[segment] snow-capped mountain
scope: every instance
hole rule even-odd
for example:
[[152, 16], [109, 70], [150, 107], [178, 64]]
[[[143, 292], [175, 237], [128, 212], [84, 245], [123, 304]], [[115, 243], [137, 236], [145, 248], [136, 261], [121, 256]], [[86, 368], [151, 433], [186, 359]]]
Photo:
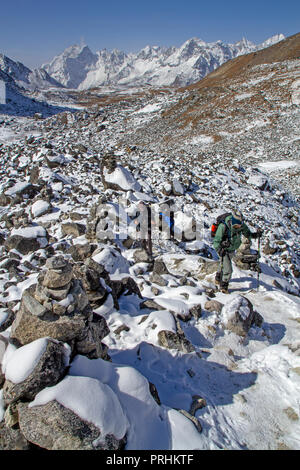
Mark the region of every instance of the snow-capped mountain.
[[180, 48], [171, 47], [147, 46], [136, 54], [132, 53], [127, 54], [116, 49], [110, 52], [105, 49], [93, 54], [87, 45], [81, 46], [76, 45], [66, 49], [63, 53], [57, 56], [48, 64], [44, 64], [42, 68], [52, 77], [65, 86], [70, 88], [87, 89], [93, 87], [107, 85], [142, 85], [149, 84], [153, 86], [170, 86], [175, 85], [180, 86], [187, 85], [199, 80], [217, 68], [225, 62], [237, 56], [262, 49], [283, 40], [285, 36], [278, 34], [258, 45], [244, 39], [234, 44], [227, 44], [221, 41], [207, 43], [197, 38], [188, 39]]
[[6, 82], [7, 82], [9, 76], [17, 86], [33, 91], [37, 89], [47, 89], [51, 87], [62, 87], [62, 84], [61, 84], [53, 78], [49, 76], [45, 69], [38, 69], [32, 70], [27, 67], [20, 62], [16, 62], [9, 58], [3, 54], [0, 54], [0, 70], [5, 73], [5, 77], [1, 78]]

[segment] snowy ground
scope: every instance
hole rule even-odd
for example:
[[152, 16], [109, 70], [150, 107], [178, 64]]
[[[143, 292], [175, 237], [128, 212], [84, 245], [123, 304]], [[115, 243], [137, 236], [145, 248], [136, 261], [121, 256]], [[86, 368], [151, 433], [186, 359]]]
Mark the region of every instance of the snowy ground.
[[[37, 198], [0, 209], [1, 229], [4, 236], [27, 233], [40, 239], [41, 248], [34, 254], [41, 258], [47, 257], [43, 227], [48, 229], [55, 252], [59, 253], [64, 242], [68, 246], [89, 242], [85, 237], [63, 237], [60, 225], [75, 215], [84, 224], [91, 208], [103, 194], [113, 204], [117, 206], [119, 193], [103, 189], [97, 157], [101, 157], [112, 147], [126, 169], [117, 181], [125, 186], [129, 214], [139, 199], [161, 200], [164, 190], [174, 184], [184, 191], [173, 198], [181, 209], [190, 205], [192, 216], [205, 230], [205, 239], [200, 241], [216, 261], [209, 234], [209, 226], [219, 212], [240, 205], [252, 230], [258, 225], [264, 227], [263, 246], [268, 241], [278, 249], [274, 254], [262, 254], [260, 284], [258, 290], [256, 273], [238, 268], [235, 264], [229, 296], [215, 291], [213, 299], [227, 305], [239, 295], [246, 296], [263, 319], [262, 326], [252, 326], [245, 338], [224, 328], [224, 310], [219, 314], [207, 311], [205, 304], [210, 298], [209, 291], [214, 288], [214, 275], [198, 276], [200, 253], [190, 254], [186, 245], [154, 241], [154, 253], [164, 261], [170, 273], [163, 276], [166, 286], [157, 285], [149, 279], [151, 275], [144, 263], [133, 263], [134, 250], [108, 245], [93, 256], [94, 261], [104, 264], [112, 279], [117, 280], [129, 274], [140, 288], [143, 300], [136, 295], [122, 295], [119, 300], [119, 310], [115, 309], [110, 295], [96, 313], [104, 316], [110, 329], [109, 335], [104, 339], [112, 362], [76, 355], [66, 378], [57, 385], [41, 391], [30, 406], [38, 406], [54, 399], [87, 420], [119, 437], [127, 430], [127, 449], [251, 449], [300, 449], [300, 313], [299, 278], [292, 274], [292, 265], [299, 269], [297, 249], [300, 245], [299, 232], [299, 207], [294, 199], [272, 181], [269, 189], [259, 189], [262, 180], [268, 181], [267, 172], [298, 169], [300, 163], [297, 157], [280, 160], [269, 158], [260, 139], [248, 155], [264, 173], [258, 173], [251, 168], [240, 168], [240, 163], [211, 150], [216, 140], [206, 130], [195, 132], [190, 139], [184, 138], [177, 150], [166, 155], [153, 145], [156, 135], [154, 126], [151, 146], [147, 141], [152, 123], [179, 98], [172, 94], [151, 99], [137, 98], [134, 103], [108, 106], [98, 117], [88, 113], [68, 114], [66, 123], [60, 124], [59, 116], [40, 121], [24, 118], [3, 118], [0, 133], [2, 174], [1, 189], [8, 197], [28, 181], [28, 169], [40, 164], [40, 176], [52, 192], [50, 213], [40, 215], [48, 203]], [[36, 282], [41, 268], [33, 255], [20, 256], [20, 272], [16, 278], [4, 268], [8, 254], [2, 249], [0, 264], [0, 304], [13, 303], [14, 313], [18, 310], [23, 291]], [[16, 381], [27, 376], [46, 346], [42, 341], [21, 350], [10, 345], [2, 364], [8, 377]], [[185, 336], [196, 349], [193, 353], [185, 353], [160, 346], [157, 335], [160, 330], [176, 331], [175, 315], [186, 316], [192, 306], [201, 304], [202, 317], [178, 322]], [[205, 405], [194, 413], [203, 430], [199, 433], [194, 424], [177, 410], [189, 411], [196, 396], [205, 400]], [[269, 123], [267, 119], [256, 119], [239, 133], [264, 132]], [[59, 165], [52, 170], [44, 163], [50, 145]], [[17, 222], [22, 210], [35, 225], [29, 231]], [[155, 300], [163, 309], [141, 308], [140, 303], [146, 299]], [[148, 382], [155, 384], [161, 403], [160, 407], [151, 397]], [[209, 148], [214, 156], [203, 161], [194, 157], [203, 149]], [[234, 149], [236, 141], [226, 127], [226, 143]], [[239, 92], [235, 98], [239, 105], [253, 95]], [[4, 419], [4, 404], [0, 393], [0, 420]], [[6, 320], [5, 309], [0, 308], [0, 325]], [[14, 217], [12, 228], [6, 224], [6, 217]], [[0, 334], [8, 340], [10, 328]], [[78, 142], [87, 147], [86, 151], [77, 149]], [[120, 333], [115, 332], [122, 324], [127, 326]], [[31, 144], [24, 144], [30, 136], [35, 138]], [[83, 405], [82, 396], [89, 397]], [[180, 283], [186, 273], [186, 282]]]

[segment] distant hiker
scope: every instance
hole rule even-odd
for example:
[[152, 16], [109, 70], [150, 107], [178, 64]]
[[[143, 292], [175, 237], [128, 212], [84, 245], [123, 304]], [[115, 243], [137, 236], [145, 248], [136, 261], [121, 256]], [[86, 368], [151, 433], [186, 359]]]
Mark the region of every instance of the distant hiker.
[[174, 211], [171, 206], [175, 203], [173, 200], [165, 200], [161, 205], [159, 211], [159, 228], [160, 232], [162, 232], [166, 233], [166, 229], [168, 231], [167, 235], [168, 235], [167, 239], [174, 240], [174, 229], [175, 225], [174, 216]]
[[139, 234], [139, 239], [141, 240], [143, 249], [146, 251], [150, 259], [153, 257], [152, 248], [152, 218], [151, 209], [150, 205], [146, 204], [141, 200], [138, 204], [138, 214], [135, 220], [135, 224], [137, 225], [137, 231]]
[[241, 235], [243, 235], [250, 240], [260, 237], [263, 231], [259, 230], [253, 234], [243, 220], [243, 214], [237, 210], [226, 216], [224, 220], [219, 222], [214, 238], [213, 245], [219, 256], [221, 261], [220, 264], [220, 270], [216, 273], [215, 282], [220, 285], [221, 292], [228, 293], [228, 288], [229, 282], [232, 276], [232, 259], [236, 250], [241, 246]]

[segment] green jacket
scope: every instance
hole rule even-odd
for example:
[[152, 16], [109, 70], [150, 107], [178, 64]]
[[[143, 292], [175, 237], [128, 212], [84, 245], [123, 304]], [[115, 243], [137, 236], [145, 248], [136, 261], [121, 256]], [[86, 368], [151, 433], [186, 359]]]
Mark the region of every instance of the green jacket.
[[[217, 230], [214, 238], [213, 245], [214, 249], [218, 252], [221, 247], [221, 242], [225, 240], [229, 239], [231, 245], [226, 249], [230, 252], [237, 250], [241, 244], [241, 235], [243, 234], [246, 238], [251, 239], [251, 231], [245, 223], [243, 223], [240, 229], [236, 229], [231, 226], [231, 214], [225, 220], [225, 224], [224, 223], [220, 223]], [[225, 236], [225, 232], [228, 234]]]

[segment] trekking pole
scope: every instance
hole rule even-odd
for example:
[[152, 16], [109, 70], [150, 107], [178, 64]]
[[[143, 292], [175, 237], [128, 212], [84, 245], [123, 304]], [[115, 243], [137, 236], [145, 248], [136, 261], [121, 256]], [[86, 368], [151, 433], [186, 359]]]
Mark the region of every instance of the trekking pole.
[[224, 253], [222, 253], [220, 267], [220, 284], [221, 286], [223, 275], [223, 267]]
[[257, 264], [257, 293], [259, 290], [259, 284], [260, 286], [259, 282], [260, 268], [259, 260], [260, 256], [260, 240], [261, 236], [259, 234], [258, 239], [258, 247]]

